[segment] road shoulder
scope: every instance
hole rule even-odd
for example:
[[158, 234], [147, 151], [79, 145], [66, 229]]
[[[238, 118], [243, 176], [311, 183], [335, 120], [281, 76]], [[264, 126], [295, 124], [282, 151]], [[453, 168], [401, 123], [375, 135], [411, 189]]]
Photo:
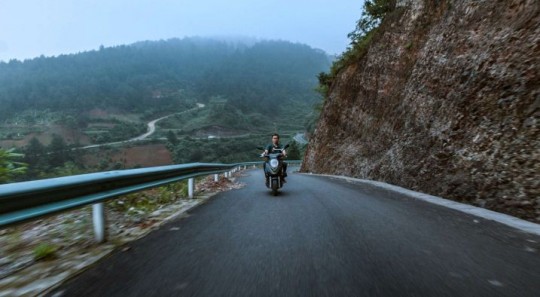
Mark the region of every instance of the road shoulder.
[[471, 205], [465, 204], [435, 196], [411, 190], [382, 182], [370, 180], [360, 179], [344, 176], [307, 173], [300, 173], [300, 174], [326, 177], [338, 179], [364, 186], [367, 186], [400, 194], [410, 198], [416, 199], [448, 208], [452, 209], [478, 217], [488, 220], [494, 221], [519, 230], [528, 233], [534, 234], [540, 236], [540, 225], [511, 216]]

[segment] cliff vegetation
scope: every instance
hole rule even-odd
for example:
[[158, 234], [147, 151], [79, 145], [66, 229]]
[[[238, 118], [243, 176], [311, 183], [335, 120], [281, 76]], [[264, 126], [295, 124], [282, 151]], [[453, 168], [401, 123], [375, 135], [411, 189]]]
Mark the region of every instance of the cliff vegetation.
[[540, 138], [538, 125], [540, 112], [540, 2], [533, 0], [468, 1], [464, 0], [408, 0], [386, 1], [367, 1], [365, 12], [353, 33], [351, 47], [334, 65], [331, 72], [320, 74], [319, 79], [326, 98], [302, 167], [304, 171], [345, 175], [381, 181], [511, 214], [540, 223]]

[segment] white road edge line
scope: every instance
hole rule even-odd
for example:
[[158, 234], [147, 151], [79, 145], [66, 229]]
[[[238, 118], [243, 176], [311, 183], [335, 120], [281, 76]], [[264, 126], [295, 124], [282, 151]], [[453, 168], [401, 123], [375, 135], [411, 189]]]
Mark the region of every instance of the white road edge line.
[[522, 231], [540, 236], [540, 224], [533, 223], [519, 218], [482, 208], [445, 199], [440, 197], [422, 193], [382, 182], [360, 179], [344, 176], [331, 175], [307, 173], [300, 173], [302, 174], [319, 176], [343, 179], [352, 182], [374, 186], [378, 188], [387, 190], [399, 193], [411, 198], [417, 199], [456, 210], [482, 218], [495, 221], [502, 224], [518, 229]]

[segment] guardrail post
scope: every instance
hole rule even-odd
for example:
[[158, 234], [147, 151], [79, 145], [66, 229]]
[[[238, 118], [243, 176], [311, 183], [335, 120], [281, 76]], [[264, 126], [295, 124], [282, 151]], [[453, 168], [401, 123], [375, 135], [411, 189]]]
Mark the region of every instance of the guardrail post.
[[[112, 177], [106, 172], [88, 174], [83, 178], [63, 177], [55, 179], [55, 183], [48, 183], [44, 180], [23, 182], [7, 185], [8, 191], [4, 192], [4, 185], [0, 185], [0, 209], [4, 210], [4, 207], [15, 210], [7, 213], [0, 211], [0, 227], [47, 215], [53, 211], [57, 212], [93, 204], [93, 224], [96, 241], [102, 242], [107, 240], [107, 235], [106, 215], [102, 201], [124, 194], [126, 190], [135, 191], [155, 187], [176, 181], [188, 179], [188, 195], [193, 199], [195, 190], [194, 177], [214, 175], [215, 180], [219, 180], [221, 173], [227, 178], [231, 178], [233, 174], [240, 171], [244, 168], [260, 168], [263, 162], [252, 162], [229, 164], [214, 164], [210, 166], [197, 164], [183, 164], [167, 166], [162, 169], [150, 168], [123, 170], [111, 179], [111, 187], [102, 188], [102, 177]], [[45, 192], [51, 198], [35, 201], [31, 197], [42, 196]], [[24, 211], [24, 214], [13, 217], [11, 213], [15, 211]], [[35, 207], [44, 207], [45, 211], [35, 212], [31, 209]], [[291, 161], [290, 164], [298, 164], [300, 160]], [[53, 202], [55, 207], [47, 207]], [[82, 198], [71, 201], [75, 198]], [[172, 174], [176, 178], [171, 178]]]
[[95, 238], [98, 243], [103, 243], [106, 239], [105, 222], [104, 203], [96, 203], [98, 204], [93, 204], [93, 222], [94, 226]]
[[194, 194], [194, 178], [189, 178], [188, 181], [188, 196], [189, 198], [193, 198], [194, 197], [193, 192]]

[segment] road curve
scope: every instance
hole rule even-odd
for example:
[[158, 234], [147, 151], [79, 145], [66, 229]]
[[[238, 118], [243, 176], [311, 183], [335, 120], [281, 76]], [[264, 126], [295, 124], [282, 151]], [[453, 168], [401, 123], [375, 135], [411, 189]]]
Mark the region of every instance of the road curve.
[[142, 239], [130, 244], [131, 250], [116, 252], [48, 296], [491, 296], [540, 296], [540, 237], [524, 233], [497, 223], [383, 190], [361, 186], [344, 181], [325, 177], [291, 174], [280, 196], [274, 197], [264, 188], [262, 171], [252, 169], [240, 180], [248, 185], [244, 188], [219, 194], [205, 204], [193, 210], [188, 217], [169, 223]]
[[305, 133], [297, 133], [293, 138], [296, 142], [303, 145], [308, 144], [308, 142], [305, 138]]
[[107, 143], [90, 145], [77, 148], [73, 148], [72, 150], [83, 149], [87, 149], [105, 146], [108, 146], [128, 143], [131, 142], [140, 141], [144, 140], [150, 136], [155, 133], [156, 129], [155, 125], [157, 122], [172, 116], [181, 114], [189, 112], [201, 108], [205, 108], [205, 104], [197, 103], [197, 107], [180, 112], [175, 113], [167, 115], [151, 121], [147, 125], [147, 132], [141, 135], [127, 140]]
[[[156, 128], [155, 125], [157, 122], [167, 118], [176, 114], [175, 112], [175, 114], [171, 114], [151, 121], [147, 124], [148, 128], [146, 133], [131, 139], [127, 140], [128, 142], [131, 141], [138, 141], [146, 139], [148, 137], [154, 133], [155, 133]], [[194, 109], [189, 110], [190, 111]]]

